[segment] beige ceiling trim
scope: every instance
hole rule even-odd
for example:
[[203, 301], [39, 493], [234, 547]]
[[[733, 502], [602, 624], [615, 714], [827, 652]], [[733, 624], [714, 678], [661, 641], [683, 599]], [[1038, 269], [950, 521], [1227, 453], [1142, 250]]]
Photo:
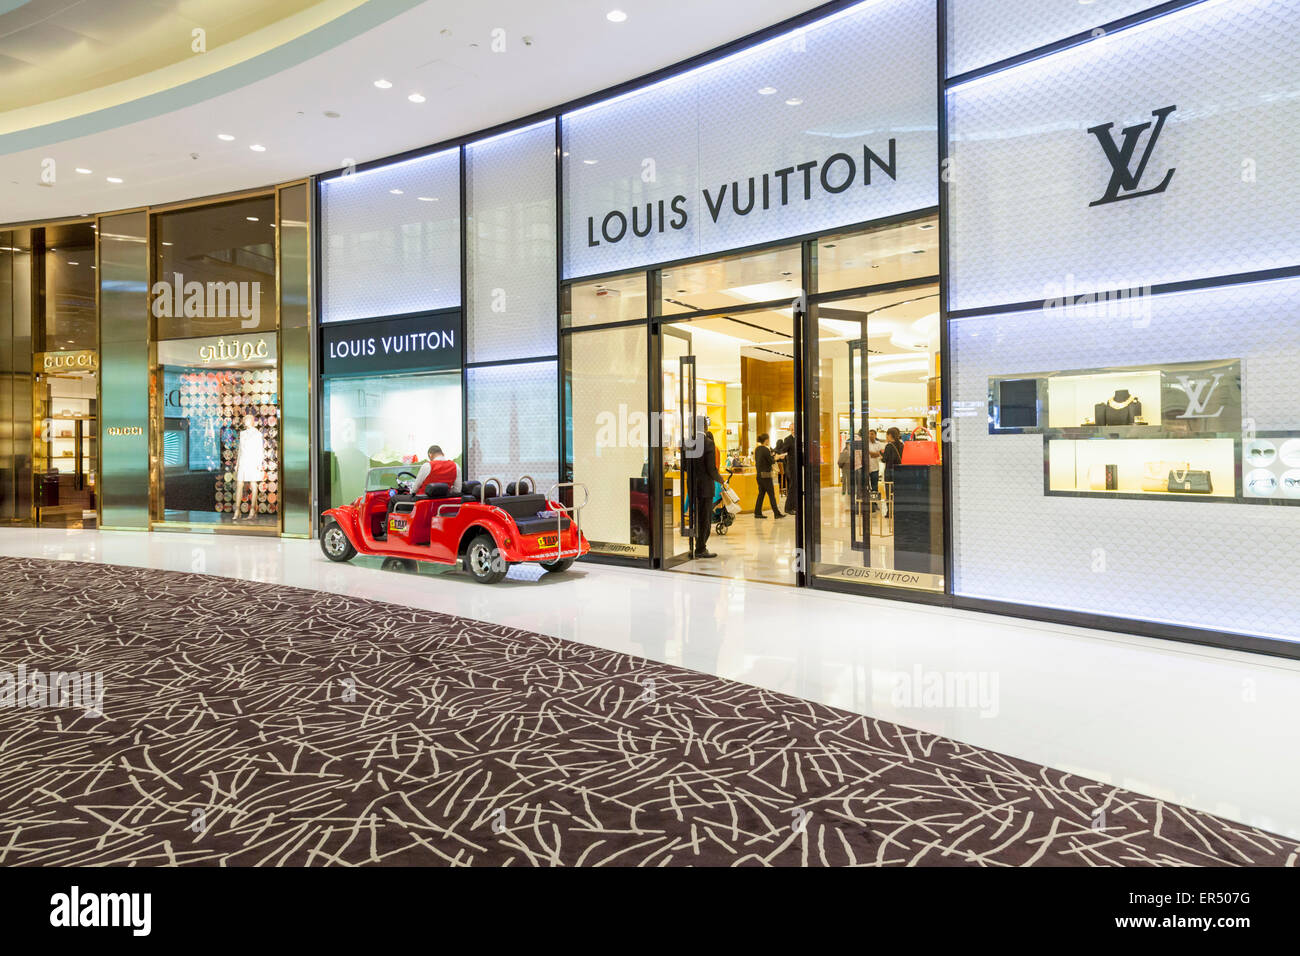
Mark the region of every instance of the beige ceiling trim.
[[363, 5], [364, 0], [323, 0], [313, 6], [206, 52], [150, 72], [75, 95], [0, 113], [0, 135], [67, 120], [143, 98], [220, 72], [268, 52], [307, 34]]

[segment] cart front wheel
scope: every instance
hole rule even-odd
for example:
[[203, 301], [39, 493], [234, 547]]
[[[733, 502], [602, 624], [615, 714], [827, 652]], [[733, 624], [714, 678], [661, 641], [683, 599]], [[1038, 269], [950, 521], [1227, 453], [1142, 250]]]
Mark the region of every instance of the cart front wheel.
[[325, 556], [332, 561], [339, 562], [345, 562], [351, 560], [357, 553], [356, 549], [336, 521], [331, 521], [321, 533], [321, 547]]
[[555, 573], [561, 573], [567, 571], [573, 564], [575, 559], [571, 557], [549, 562], [541, 562], [541, 566], [546, 572]]

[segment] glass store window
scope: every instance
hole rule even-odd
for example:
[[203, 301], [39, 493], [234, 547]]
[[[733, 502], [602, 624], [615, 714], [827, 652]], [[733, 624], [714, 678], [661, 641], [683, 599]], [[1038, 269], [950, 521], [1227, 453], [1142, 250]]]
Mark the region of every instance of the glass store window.
[[281, 528], [281, 418], [279, 367], [276, 208], [273, 194], [162, 212], [154, 215], [154, 270], [149, 300], [155, 340], [151, 384], [152, 512], [154, 525], [278, 534]]
[[155, 215], [155, 292], [154, 296], [155, 336], [158, 340], [276, 329], [276, 214], [274, 197], [269, 195], [234, 202], [200, 206]]
[[322, 447], [320, 460], [322, 503], [326, 509], [350, 502], [363, 492], [368, 469], [381, 466], [417, 472], [431, 445], [437, 445], [466, 472], [462, 433], [461, 350], [459, 346], [460, 313], [451, 310], [422, 316], [331, 324], [322, 329]]
[[463, 450], [461, 446], [461, 378], [458, 372], [383, 375], [326, 379], [323, 384], [322, 459], [323, 503], [330, 508], [351, 502], [363, 492], [367, 470], [376, 467], [405, 468], [416, 474], [432, 443], [441, 446], [445, 455], [463, 466]]
[[562, 324], [564, 328], [602, 325], [645, 318], [648, 314], [646, 294], [646, 275], [643, 271], [628, 274], [573, 283], [563, 289]]
[[806, 504], [814, 534], [813, 576], [823, 580], [874, 584], [932, 591], [943, 591], [943, 449], [941, 429], [941, 385], [939, 287], [931, 278], [939, 273], [935, 220], [931, 218], [847, 235], [823, 237], [816, 241], [817, 293], [810, 301], [807, 342], [813, 382], [808, 419], [814, 425], [808, 439], [815, 480]]
[[592, 497], [582, 513], [583, 529], [594, 553], [635, 558], [649, 558], [654, 517], [651, 495], [650, 452], [651, 430], [647, 410], [647, 332], [644, 324], [636, 324], [571, 333], [561, 337], [565, 419], [564, 423], [566, 479], [586, 485]]
[[155, 424], [155, 521], [200, 527], [221, 526], [257, 532], [278, 533], [280, 504], [280, 420], [275, 335], [258, 333], [250, 335], [178, 339], [158, 342], [154, 383], [161, 420]]
[[792, 299], [801, 288], [801, 251], [798, 244], [779, 248], [727, 256], [675, 266], [661, 272], [660, 314], [666, 315], [740, 307], [757, 303]]

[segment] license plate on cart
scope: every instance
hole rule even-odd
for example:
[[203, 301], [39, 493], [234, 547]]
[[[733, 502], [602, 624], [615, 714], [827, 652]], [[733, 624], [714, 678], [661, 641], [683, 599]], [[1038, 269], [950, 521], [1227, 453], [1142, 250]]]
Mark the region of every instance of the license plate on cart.
[[539, 547], [548, 548], [557, 548], [559, 543], [559, 538], [558, 534], [546, 534], [538, 536], [538, 543]]

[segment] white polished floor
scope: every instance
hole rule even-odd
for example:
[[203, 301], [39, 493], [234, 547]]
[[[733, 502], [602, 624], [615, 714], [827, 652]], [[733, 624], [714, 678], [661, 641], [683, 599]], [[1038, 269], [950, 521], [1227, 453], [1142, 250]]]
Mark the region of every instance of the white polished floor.
[[[373, 558], [339, 566], [324, 560], [315, 541], [196, 534], [0, 529], [0, 554], [109, 563], [223, 575], [366, 597], [506, 624], [708, 672], [941, 734], [1215, 813], [1300, 839], [1300, 662], [966, 612], [695, 575], [582, 565], [559, 577], [516, 568], [502, 585], [479, 586], [461, 573], [384, 571]], [[950, 679], [968, 677], [986, 693], [981, 701], [907, 699], [900, 691], [937, 674]]]

